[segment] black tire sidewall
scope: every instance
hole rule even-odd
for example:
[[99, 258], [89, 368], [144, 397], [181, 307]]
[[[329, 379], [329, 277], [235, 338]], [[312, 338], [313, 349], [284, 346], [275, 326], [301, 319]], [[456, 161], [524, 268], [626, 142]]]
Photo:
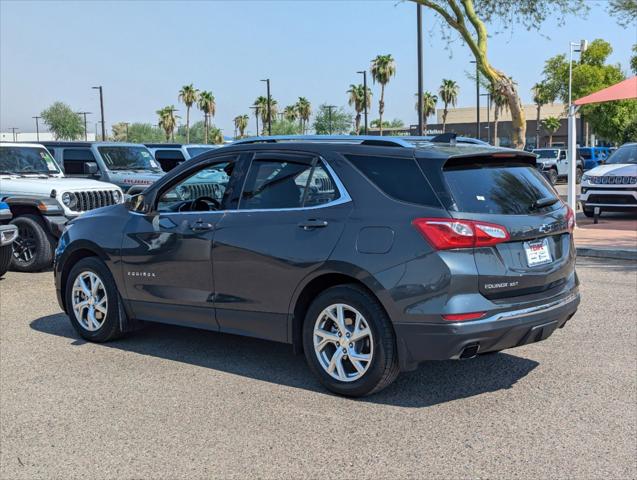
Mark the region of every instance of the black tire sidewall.
[[558, 181], [558, 175], [556, 170], [552, 169], [550, 169], [548, 174], [548, 178], [551, 185], [556, 185]]
[[[383, 338], [389, 330], [384, 322], [390, 322], [382, 307], [375, 298], [361, 289], [354, 286], [337, 286], [327, 290], [317, 297], [308, 310], [306, 316], [303, 327], [303, 343], [305, 355], [310, 368], [319, 379], [323, 385], [331, 391], [342, 395], [356, 397], [365, 395], [373, 391], [382, 380], [390, 358], [396, 353], [387, 351], [388, 345], [395, 350], [395, 340], [392, 333], [390, 338]], [[372, 363], [362, 378], [352, 382], [342, 382], [333, 378], [324, 370], [314, 352], [313, 337], [313, 331], [316, 320], [321, 312], [330, 305], [340, 303], [349, 305], [359, 311], [365, 318], [373, 336], [373, 356]]]
[[7, 272], [12, 261], [13, 255], [12, 245], [0, 246], [0, 278]]
[[36, 272], [51, 266], [53, 258], [53, 243], [43, 224], [41, 219], [34, 215], [25, 215], [13, 219], [10, 223], [19, 228], [27, 228], [33, 231], [35, 243], [35, 252], [33, 258], [27, 263], [17, 260], [14, 255], [10, 266], [14, 270], [24, 272]]
[[[104, 342], [118, 337], [121, 333], [119, 322], [119, 294], [112, 276], [106, 265], [98, 257], [88, 257], [81, 260], [73, 266], [66, 281], [65, 298], [66, 309], [71, 323], [80, 336], [85, 339], [94, 342]], [[82, 327], [76, 318], [72, 305], [72, 292], [73, 284], [78, 275], [86, 271], [90, 271], [96, 274], [102, 282], [105, 288], [108, 298], [106, 319], [101, 327], [95, 331], [89, 331]]]

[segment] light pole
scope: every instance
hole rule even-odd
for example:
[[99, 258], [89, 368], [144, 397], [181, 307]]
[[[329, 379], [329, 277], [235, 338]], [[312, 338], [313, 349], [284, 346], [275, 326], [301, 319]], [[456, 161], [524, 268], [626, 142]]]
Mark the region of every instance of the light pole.
[[266, 79], [261, 80], [261, 81], [266, 83], [267, 87], [267, 109], [268, 131], [268, 135], [270, 136], [272, 135], [271, 130], [272, 119], [271, 112], [271, 103], [270, 82], [270, 78]]
[[579, 52], [580, 54], [587, 49], [588, 43], [586, 40], [581, 40], [580, 42], [569, 42], [569, 74], [568, 97], [568, 200], [568, 204], [573, 211], [575, 219], [575, 213], [577, 209], [576, 176], [577, 172], [576, 155], [576, 121], [575, 117], [578, 109], [572, 103], [572, 62], [573, 52]]
[[102, 141], [105, 141], [106, 139], [105, 123], [104, 114], [103, 92], [103, 87], [100, 85], [101, 86], [92, 87], [92, 89], [94, 89], [99, 90], [100, 102], [101, 119]]
[[252, 109], [255, 111], [256, 129], [256, 136], [259, 136], [259, 119], [260, 107], [258, 106], [251, 106], [250, 109]]
[[324, 107], [328, 110], [328, 124], [329, 134], [332, 135], [332, 110], [337, 107], [333, 105], [328, 105]]
[[421, 4], [417, 2], [417, 54], [418, 58], [417, 62], [418, 66], [418, 129], [418, 136], [423, 136], [424, 132], [423, 103], [423, 73], [422, 42], [422, 11]]
[[368, 102], [367, 75], [367, 71], [364, 70], [356, 72], [363, 75], [364, 97], [364, 117], [365, 135], [368, 135]]
[[16, 142], [17, 140], [17, 135], [16, 131], [20, 129], [16, 127], [11, 127], [10, 130], [12, 130], [13, 137], [13, 141]]
[[480, 90], [479, 69], [477, 61], [474, 60], [469, 63], [476, 63], [476, 137], [478, 140], [481, 139], [480, 122]]
[[36, 138], [39, 143], [39, 124], [38, 120], [42, 117], [38, 116], [34, 116], [33, 119], [35, 119], [36, 129]]
[[488, 129], [487, 140], [490, 145], [491, 141], [491, 131], [490, 120], [491, 98], [491, 94], [489, 93], [485, 93], [483, 94], [479, 94], [479, 96], [486, 96], [487, 98], [487, 123]]
[[86, 141], [88, 141], [87, 132], [87, 115], [92, 113], [90, 112], [75, 112], [79, 115], [83, 115], [84, 121], [85, 140]]

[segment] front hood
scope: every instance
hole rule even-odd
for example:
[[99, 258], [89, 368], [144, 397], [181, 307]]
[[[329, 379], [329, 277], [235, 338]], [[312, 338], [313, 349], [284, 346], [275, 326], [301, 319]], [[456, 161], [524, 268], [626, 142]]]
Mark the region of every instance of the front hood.
[[617, 176], [637, 176], [637, 164], [607, 164], [605, 165], [601, 165], [590, 170], [585, 173], [589, 176], [604, 176], [608, 175]]
[[104, 190], [118, 189], [113, 184], [90, 179], [62, 177], [27, 177], [9, 176], [1, 175], [2, 184], [1, 189], [3, 193], [43, 194], [49, 196], [52, 190], [59, 192], [74, 191]]

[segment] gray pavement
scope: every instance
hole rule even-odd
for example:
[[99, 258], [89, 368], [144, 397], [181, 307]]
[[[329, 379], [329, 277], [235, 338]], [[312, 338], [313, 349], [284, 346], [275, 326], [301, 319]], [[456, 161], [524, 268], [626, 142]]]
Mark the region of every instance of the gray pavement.
[[377, 395], [356, 401], [330, 395], [313, 379], [302, 357], [294, 356], [287, 345], [168, 326], [154, 326], [111, 344], [97, 345], [80, 341], [55, 301], [51, 273], [31, 274], [9, 273], [0, 283], [0, 479], [61, 478], [103, 479], [252, 478], [637, 478], [637, 380], [636, 359], [637, 264], [580, 258], [578, 270], [582, 284], [583, 302], [577, 315], [547, 341], [472, 360], [430, 363], [400, 377], [391, 387]]

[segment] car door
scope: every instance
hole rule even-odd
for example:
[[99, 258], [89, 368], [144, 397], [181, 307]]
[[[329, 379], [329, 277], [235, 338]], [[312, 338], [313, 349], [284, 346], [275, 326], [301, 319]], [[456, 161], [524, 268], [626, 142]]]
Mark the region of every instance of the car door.
[[288, 340], [288, 312], [293, 292], [302, 280], [326, 261], [339, 239], [351, 209], [351, 200], [345, 189], [325, 161], [314, 155], [269, 152], [256, 154], [250, 159], [237, 209], [228, 211], [220, 221], [215, 235], [213, 252], [216, 318], [221, 330], [284, 342]]
[[137, 318], [144, 320], [175, 323], [212, 329], [218, 329], [214, 316], [212, 264], [212, 247], [215, 229], [222, 216], [227, 200], [232, 190], [233, 173], [236, 163], [236, 156], [223, 156], [188, 170], [162, 188], [156, 196], [157, 200], [150, 214], [132, 213], [123, 242], [122, 251], [122, 271], [129, 300]]
[[563, 176], [569, 175], [568, 174], [568, 165], [567, 154], [566, 150], [559, 150], [559, 152], [557, 162], [558, 175]]

